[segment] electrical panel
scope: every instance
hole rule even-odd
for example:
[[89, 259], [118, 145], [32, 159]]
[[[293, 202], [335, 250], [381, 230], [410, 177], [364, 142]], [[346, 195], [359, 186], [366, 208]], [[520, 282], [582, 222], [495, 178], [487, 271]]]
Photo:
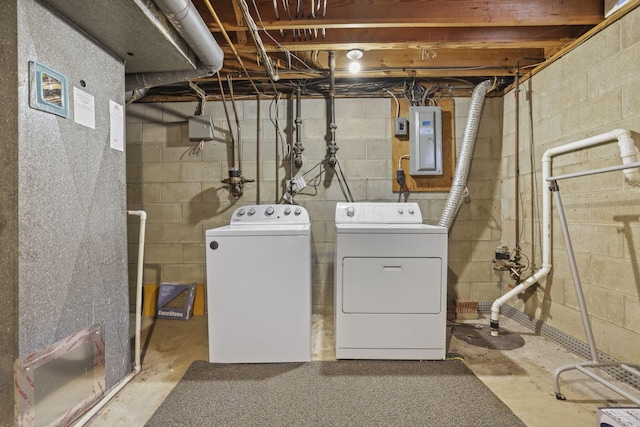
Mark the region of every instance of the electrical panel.
[[423, 107], [411, 106], [409, 113], [410, 133], [409, 137], [410, 147], [410, 175], [443, 175], [442, 138], [442, 112], [440, 107]]
[[213, 124], [211, 116], [198, 115], [189, 117], [189, 140], [200, 140], [209, 141], [214, 139], [213, 130]]

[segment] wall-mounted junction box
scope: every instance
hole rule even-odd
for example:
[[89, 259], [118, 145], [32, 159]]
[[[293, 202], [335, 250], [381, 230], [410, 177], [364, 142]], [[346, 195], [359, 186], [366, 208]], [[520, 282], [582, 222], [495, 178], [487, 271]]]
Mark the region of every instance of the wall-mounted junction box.
[[201, 115], [197, 116], [193, 116], [189, 117], [189, 140], [199, 140], [209, 141], [214, 139], [213, 130], [213, 124], [211, 116], [206, 116]]
[[410, 134], [410, 175], [443, 175], [442, 150], [442, 113], [440, 107], [422, 107], [411, 106], [409, 112]]
[[408, 121], [406, 118], [398, 117], [395, 119], [394, 132], [395, 136], [406, 136], [408, 133]]

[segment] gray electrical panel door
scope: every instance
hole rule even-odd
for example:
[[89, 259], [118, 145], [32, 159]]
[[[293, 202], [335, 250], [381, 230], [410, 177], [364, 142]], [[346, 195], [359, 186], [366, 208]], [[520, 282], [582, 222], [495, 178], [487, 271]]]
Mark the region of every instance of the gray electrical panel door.
[[442, 175], [443, 171], [442, 152], [442, 113], [440, 107], [415, 107], [410, 107], [409, 117], [410, 127], [410, 175]]

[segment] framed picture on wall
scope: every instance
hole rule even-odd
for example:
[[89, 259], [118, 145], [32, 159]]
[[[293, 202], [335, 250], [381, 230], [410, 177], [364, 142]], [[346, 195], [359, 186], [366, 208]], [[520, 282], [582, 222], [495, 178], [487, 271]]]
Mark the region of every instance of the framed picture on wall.
[[58, 115], [67, 118], [69, 114], [68, 82], [66, 76], [38, 62], [29, 62], [30, 74], [29, 103], [32, 108]]

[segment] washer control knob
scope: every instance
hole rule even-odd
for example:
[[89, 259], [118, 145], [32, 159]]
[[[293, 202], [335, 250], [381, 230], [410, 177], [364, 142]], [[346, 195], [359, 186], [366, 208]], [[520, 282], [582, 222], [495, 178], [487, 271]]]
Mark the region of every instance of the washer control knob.
[[408, 211], [410, 215], [413, 215], [414, 213], [414, 209], [410, 208], [409, 207]]
[[401, 216], [404, 212], [402, 208], [398, 208], [398, 212]]
[[253, 216], [255, 214], [255, 210], [254, 208], [250, 208], [248, 212], [249, 217], [250, 216]]
[[274, 208], [271, 206], [270, 206], [266, 208], [265, 213], [268, 217], [269, 216], [273, 215], [274, 211]]
[[288, 206], [286, 209], [285, 207], [284, 213], [285, 215], [289, 215], [291, 212], [291, 210]]
[[243, 216], [245, 214], [245, 210], [242, 208], [238, 210], [237, 215], [238, 216]]
[[353, 217], [355, 213], [355, 209], [352, 207], [347, 207], [346, 209], [346, 213], [348, 217]]
[[303, 212], [302, 211], [300, 207], [297, 207], [294, 212], [294, 215], [298, 216], [299, 215]]

